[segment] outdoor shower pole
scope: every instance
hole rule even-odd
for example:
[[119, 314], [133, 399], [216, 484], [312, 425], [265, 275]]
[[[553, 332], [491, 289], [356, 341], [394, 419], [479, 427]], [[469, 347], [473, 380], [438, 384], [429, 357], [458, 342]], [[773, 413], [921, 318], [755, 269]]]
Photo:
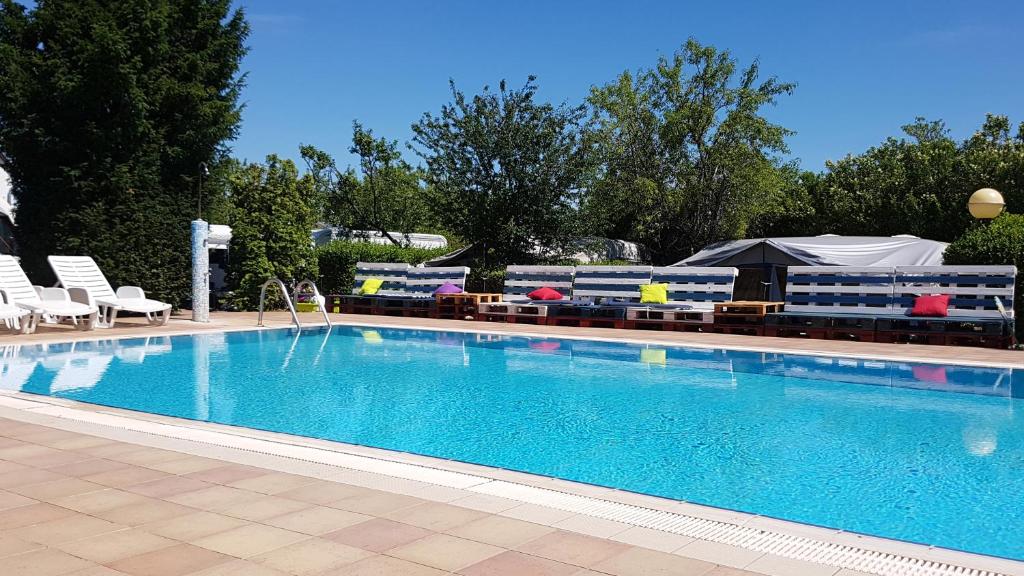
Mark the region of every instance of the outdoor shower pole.
[[191, 244], [192, 252], [192, 321], [205, 323], [209, 322], [209, 250], [208, 245], [209, 225], [205, 220], [198, 219], [191, 222], [192, 240]]

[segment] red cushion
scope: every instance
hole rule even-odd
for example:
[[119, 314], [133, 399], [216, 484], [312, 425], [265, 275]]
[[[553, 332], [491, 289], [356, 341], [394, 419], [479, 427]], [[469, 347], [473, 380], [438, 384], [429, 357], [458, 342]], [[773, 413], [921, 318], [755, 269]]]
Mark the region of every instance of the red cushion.
[[547, 287], [543, 287], [526, 294], [532, 300], [560, 300], [564, 297], [561, 293], [553, 289]]
[[948, 310], [950, 295], [923, 295], [915, 298], [914, 305], [910, 313], [911, 316], [935, 317], [946, 317], [948, 314]]

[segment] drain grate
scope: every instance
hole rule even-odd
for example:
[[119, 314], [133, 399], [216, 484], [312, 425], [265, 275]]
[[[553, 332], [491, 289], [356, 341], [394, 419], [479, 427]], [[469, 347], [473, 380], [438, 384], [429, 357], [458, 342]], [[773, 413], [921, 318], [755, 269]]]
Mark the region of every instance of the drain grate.
[[0, 396], [0, 405], [58, 418], [232, 449], [373, 473], [483, 494], [708, 541], [724, 544], [773, 555], [884, 576], [1003, 576], [1002, 573], [917, 558], [816, 539], [601, 499], [425, 466], [216, 431], [135, 419], [108, 413], [90, 411]]

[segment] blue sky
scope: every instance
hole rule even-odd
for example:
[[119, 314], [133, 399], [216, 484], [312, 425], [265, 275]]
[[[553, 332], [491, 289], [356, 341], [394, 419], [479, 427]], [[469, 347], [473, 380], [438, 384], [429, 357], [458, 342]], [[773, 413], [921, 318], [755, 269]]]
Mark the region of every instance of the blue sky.
[[660, 55], [669, 55], [689, 37], [732, 51], [743, 65], [760, 58], [762, 73], [799, 84], [795, 93], [767, 112], [771, 119], [797, 132], [789, 140], [792, 155], [806, 169], [821, 170], [826, 160], [860, 152], [894, 134], [917, 116], [945, 120], [955, 137], [965, 137], [978, 128], [987, 112], [1009, 115], [1014, 124], [1024, 120], [1024, 68], [1019, 23], [1024, 20], [1024, 3], [1017, 0], [960, 2], [943, 1], [773, 2], [617, 1], [460, 1], [242, 0], [253, 29], [244, 68], [248, 75], [241, 135], [232, 147], [237, 157], [258, 161], [270, 152], [297, 159], [299, 144], [313, 144], [335, 155], [341, 165], [350, 164], [351, 121], [357, 119], [380, 135], [404, 143], [412, 137], [410, 126], [426, 111], [436, 111], [449, 100], [448, 78], [469, 94], [504, 78], [517, 87], [531, 74], [537, 75], [542, 99], [575, 103], [584, 100], [591, 86], [611, 82], [622, 70], [652, 67]]

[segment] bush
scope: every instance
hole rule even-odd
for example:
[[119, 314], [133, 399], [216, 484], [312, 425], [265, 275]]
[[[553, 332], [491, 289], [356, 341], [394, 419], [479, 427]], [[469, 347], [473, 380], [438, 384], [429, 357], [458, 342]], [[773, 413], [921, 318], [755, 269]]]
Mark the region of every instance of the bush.
[[354, 285], [354, 270], [357, 262], [403, 262], [415, 265], [450, 252], [452, 247], [432, 249], [405, 247], [358, 242], [335, 241], [315, 249], [315, 253], [319, 266], [320, 276], [318, 282], [318, 286], [323, 294], [350, 294]]
[[[1019, 270], [1024, 269], [1024, 215], [1004, 214], [986, 225], [979, 225], [970, 229], [947, 247], [944, 256], [944, 263], [950, 265], [1015, 265]], [[1019, 283], [1015, 288], [1015, 300], [1013, 304], [1016, 318], [1020, 318], [1024, 307], [1024, 291]], [[1016, 325], [1018, 339], [1024, 338], [1024, 322], [1017, 320]]]

